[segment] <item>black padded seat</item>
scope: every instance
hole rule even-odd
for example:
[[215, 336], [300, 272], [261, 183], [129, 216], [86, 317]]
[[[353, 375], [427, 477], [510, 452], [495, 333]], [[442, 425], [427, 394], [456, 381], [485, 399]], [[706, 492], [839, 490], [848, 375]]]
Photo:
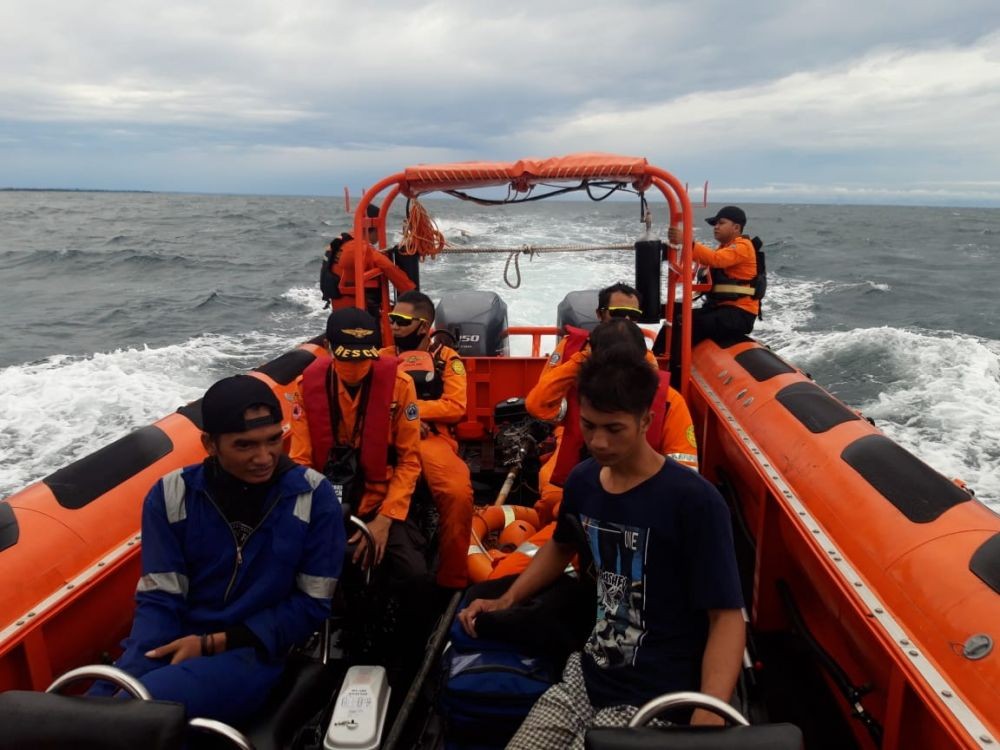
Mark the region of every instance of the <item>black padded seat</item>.
[[597, 728], [588, 730], [585, 739], [585, 750], [801, 750], [803, 746], [803, 737], [800, 729], [792, 724], [779, 723], [748, 726], [733, 726], [722, 728], [680, 726], [667, 728], [646, 727], [636, 728]]
[[0, 750], [62, 750], [69, 747], [78, 750], [132, 750], [139, 747], [148, 750], [180, 750], [185, 742], [187, 722], [182, 704], [161, 701], [122, 700], [113, 698], [75, 697], [28, 691], [8, 691], [0, 694]]
[[284, 673], [272, 692], [267, 704], [247, 723], [239, 728], [258, 750], [276, 750], [288, 746], [294, 732], [309, 719], [321, 710], [332, 697], [343, 674], [333, 666], [306, 659], [290, 659]]

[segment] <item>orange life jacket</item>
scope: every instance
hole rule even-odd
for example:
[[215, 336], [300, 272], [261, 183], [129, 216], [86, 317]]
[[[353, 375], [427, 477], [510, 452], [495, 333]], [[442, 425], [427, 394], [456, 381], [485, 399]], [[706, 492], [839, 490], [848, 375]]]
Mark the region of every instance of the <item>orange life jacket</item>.
[[[579, 463], [584, 442], [580, 426], [579, 403], [576, 387], [574, 385], [567, 393], [567, 410], [563, 425], [563, 432], [550, 482], [561, 487], [565, 482], [571, 470]], [[668, 392], [670, 385], [670, 378], [668, 373], [658, 370], [659, 384], [651, 409], [652, 421], [646, 433], [647, 442], [660, 453], [659, 441], [661, 437], [668, 407]], [[570, 353], [570, 347], [574, 342], [569, 340], [564, 351], [570, 356], [581, 348], [583, 343], [574, 351]]]
[[[360, 461], [365, 479], [371, 481], [386, 481], [390, 438], [390, 408], [396, 376], [397, 361], [395, 357], [383, 356], [373, 362], [367, 381], [363, 386], [369, 391], [362, 401], [364, 413], [357, 418], [361, 419]], [[304, 370], [302, 385], [303, 402], [308, 416], [313, 468], [322, 471], [336, 439], [331, 411], [331, 398], [337, 399], [336, 382], [331, 356], [320, 356]]]

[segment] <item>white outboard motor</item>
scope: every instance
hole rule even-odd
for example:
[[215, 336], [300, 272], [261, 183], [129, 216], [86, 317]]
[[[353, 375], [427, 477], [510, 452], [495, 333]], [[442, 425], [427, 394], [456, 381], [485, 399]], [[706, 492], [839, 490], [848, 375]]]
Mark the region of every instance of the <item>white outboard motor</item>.
[[377, 750], [381, 743], [391, 689], [388, 683], [385, 667], [380, 666], [353, 666], [346, 672], [323, 743], [324, 750]]
[[561, 333], [565, 335], [565, 326], [569, 325], [591, 331], [599, 322], [596, 312], [598, 305], [599, 290], [581, 290], [568, 293], [559, 304], [557, 310], [557, 319], [556, 324], [559, 328]]
[[438, 330], [446, 330], [454, 336], [456, 342], [452, 345], [460, 356], [509, 356], [509, 338], [503, 335], [508, 326], [507, 309], [506, 303], [494, 292], [477, 290], [451, 293], [443, 297], [437, 307], [434, 327]]

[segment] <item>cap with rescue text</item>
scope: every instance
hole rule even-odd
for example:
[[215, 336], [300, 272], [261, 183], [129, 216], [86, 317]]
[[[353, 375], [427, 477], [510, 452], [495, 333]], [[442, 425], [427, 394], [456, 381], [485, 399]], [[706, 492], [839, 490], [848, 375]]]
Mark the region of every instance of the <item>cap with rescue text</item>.
[[335, 358], [343, 360], [378, 359], [381, 342], [381, 335], [377, 321], [365, 311], [355, 308], [344, 308], [334, 311], [328, 318], [326, 330], [328, 343], [332, 354]]
[[[211, 386], [204, 395], [201, 406], [203, 430], [212, 435], [242, 432], [282, 422], [282, 412], [278, 399], [270, 388], [261, 380], [249, 375], [237, 375], [222, 379]], [[269, 414], [246, 420], [245, 412], [254, 407], [263, 407], [269, 410]]]
[[721, 219], [727, 219], [745, 228], [747, 221], [746, 213], [741, 209], [735, 206], [723, 206], [714, 217], [709, 217], [705, 219], [708, 224], [714, 226]]

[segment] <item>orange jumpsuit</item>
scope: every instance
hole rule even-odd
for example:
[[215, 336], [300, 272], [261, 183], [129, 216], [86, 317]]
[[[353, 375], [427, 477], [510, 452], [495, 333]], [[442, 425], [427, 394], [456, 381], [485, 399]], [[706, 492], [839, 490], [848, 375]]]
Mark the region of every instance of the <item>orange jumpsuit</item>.
[[[360, 506], [355, 514], [362, 516], [375, 512], [396, 521], [404, 521], [408, 515], [411, 497], [420, 474], [420, 430], [416, 412], [416, 394], [412, 379], [397, 372], [390, 407], [390, 424], [389, 439], [396, 452], [396, 464], [387, 468], [387, 481], [374, 481], [366, 478]], [[290, 459], [307, 466], [312, 464], [312, 448], [308, 419], [300, 380], [294, 398], [292, 411]], [[353, 397], [338, 378], [337, 385], [340, 417], [336, 444], [359, 447], [360, 437], [353, 439], [360, 389]]]
[[[555, 520], [562, 500], [562, 489], [549, 481], [557, 460], [562, 428], [557, 428], [557, 449], [539, 471], [540, 497], [535, 506], [543, 527], [514, 551], [498, 562], [491, 575], [492, 579], [520, 573], [527, 567], [535, 553], [551, 538], [556, 526]], [[590, 355], [588, 350], [578, 352], [565, 361], [561, 360], [565, 338], [556, 349], [542, 373], [538, 382], [526, 398], [526, 408], [535, 418], [551, 420], [557, 416], [563, 397], [575, 381], [580, 365]], [[668, 407], [659, 442], [659, 449], [662, 454], [698, 471], [697, 449], [694, 429], [690, 413], [682, 396], [674, 388], [669, 388], [667, 396]], [[652, 366], [658, 367], [654, 356], [647, 352], [647, 358]]]
[[[541, 374], [538, 382], [526, 398], [526, 407], [529, 413], [537, 418], [552, 421], [558, 414], [562, 400], [576, 380], [580, 365], [590, 355], [587, 350], [576, 353], [566, 361], [562, 360], [563, 341], [560, 343]], [[682, 395], [673, 388], [668, 388], [668, 408], [659, 441], [660, 452], [669, 457], [696, 470], [698, 466], [696, 441], [691, 416]], [[535, 506], [541, 520], [547, 522], [555, 519], [562, 496], [562, 488], [550, 483], [549, 479], [555, 466], [561, 439], [561, 428], [557, 428], [557, 449], [541, 469], [539, 475], [540, 497]], [[657, 367], [656, 359], [648, 352], [647, 359], [653, 367]]]
[[[473, 493], [469, 468], [457, 453], [458, 444], [451, 433], [450, 425], [461, 421], [466, 417], [467, 394], [467, 380], [465, 368], [457, 352], [443, 345], [434, 358], [443, 360], [444, 366], [441, 376], [444, 389], [439, 399], [417, 401], [420, 420], [430, 429], [419, 443], [420, 459], [424, 477], [430, 490], [439, 514], [439, 563], [436, 582], [443, 587], [464, 588], [468, 582], [467, 558], [473, 512]], [[384, 350], [396, 356], [396, 347], [390, 347]]]
[[[757, 272], [756, 254], [752, 242], [743, 236], [736, 238], [732, 243], [714, 250], [700, 243], [693, 243], [693, 258], [695, 262], [713, 268], [724, 269], [727, 275], [735, 279], [750, 280], [756, 276]], [[756, 316], [760, 309], [760, 302], [748, 296], [732, 300], [719, 301], [712, 304], [737, 307]]]

